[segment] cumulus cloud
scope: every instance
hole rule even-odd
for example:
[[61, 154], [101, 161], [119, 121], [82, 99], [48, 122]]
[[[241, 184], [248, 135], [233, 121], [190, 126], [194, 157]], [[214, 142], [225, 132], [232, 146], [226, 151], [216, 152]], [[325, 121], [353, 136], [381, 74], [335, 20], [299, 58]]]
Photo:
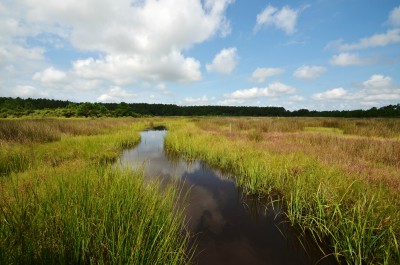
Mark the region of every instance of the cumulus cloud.
[[191, 104], [204, 104], [208, 103], [209, 99], [208, 100], [207, 96], [203, 96], [203, 97], [196, 98], [188, 97], [184, 99], [185, 102]]
[[347, 92], [344, 88], [340, 87], [338, 88], [334, 88], [321, 93], [317, 93], [312, 96], [313, 99], [318, 100], [339, 100], [344, 99], [345, 95], [346, 97], [348, 93]]
[[27, 2], [28, 9], [27, 20], [33, 22], [57, 23], [69, 31], [70, 38], [74, 46], [80, 49], [102, 51], [108, 53], [141, 53], [164, 54], [176, 49], [182, 49], [187, 48], [196, 43], [202, 42], [221, 31], [226, 35], [228, 22], [224, 14], [225, 10], [232, 0], [205, 1], [195, 0], [170, 0], [160, 1], [150, 0], [144, 1], [140, 0], [128, 1], [124, 0], [108, 1], [87, 0], [83, 2], [79, 0], [72, 0], [64, 1], [63, 4], [41, 0]]
[[386, 89], [391, 87], [392, 85], [392, 78], [388, 76], [385, 76], [380, 74], [376, 74], [374, 75], [373, 75], [367, 80], [363, 82], [363, 86], [368, 89]]
[[326, 68], [321, 66], [310, 66], [304, 65], [295, 70], [295, 71], [293, 74], [294, 77], [301, 79], [315, 79], [319, 77], [322, 74], [326, 72]]
[[32, 79], [35, 80], [39, 81], [43, 83], [51, 83], [65, 81], [67, 76], [68, 75], [64, 72], [56, 69], [52, 67], [50, 67], [41, 72], [36, 72], [33, 77]]
[[97, 98], [98, 101], [103, 102], [120, 102], [122, 101], [131, 99], [136, 96], [134, 93], [131, 93], [121, 88], [122, 87], [114, 86], [116, 87], [111, 87], [108, 91]]
[[269, 4], [262, 12], [257, 15], [257, 20], [255, 30], [259, 30], [262, 27], [267, 27], [274, 26], [279, 29], [284, 31], [288, 35], [293, 34], [296, 30], [296, 26], [298, 17], [300, 10], [293, 9], [287, 5], [280, 9], [277, 8]]
[[378, 74], [374, 74], [367, 80], [362, 83], [361, 89], [353, 92], [347, 90], [341, 87], [332, 89], [326, 91], [321, 93], [317, 93], [312, 96], [312, 99], [320, 101], [336, 101], [340, 100], [350, 102], [355, 101], [359, 104], [367, 105], [371, 102], [375, 102], [375, 105], [386, 104], [385, 101], [396, 100], [400, 100], [400, 86], [393, 84], [391, 77]]
[[359, 65], [364, 65], [368, 64], [368, 61], [359, 57], [358, 54], [352, 53], [341, 53], [337, 55], [334, 55], [330, 61], [330, 64], [338, 66], [349, 66], [356, 65], [361, 66]]
[[361, 92], [363, 95], [363, 99], [370, 100], [400, 100], [400, 85], [394, 84], [392, 78], [389, 76], [385, 76], [381, 74], [374, 74], [367, 80], [362, 83], [363, 90]]
[[237, 90], [230, 94], [226, 95], [228, 98], [237, 99], [249, 99], [261, 97], [277, 97], [289, 94], [292, 94], [296, 92], [296, 89], [293, 87], [279, 82], [275, 82], [268, 85], [268, 86], [264, 88], [260, 88], [256, 87], [248, 89], [241, 90]]
[[254, 82], [261, 83], [265, 82], [266, 79], [272, 76], [277, 75], [284, 73], [284, 70], [279, 68], [257, 68], [252, 74], [250, 80]]
[[[59, 41], [61, 40], [76, 49], [100, 55], [90, 58], [83, 58], [73, 61], [72, 69], [68, 71], [68, 78], [86, 79], [88, 81], [100, 79], [119, 85], [141, 81], [164, 82], [193, 82], [201, 79], [200, 61], [184, 55], [183, 51], [214, 36], [227, 36], [230, 32], [230, 23], [224, 13], [233, 0], [132, 0], [101, 1], [91, 0], [67, 0], [60, 3], [42, 0], [23, 0], [0, 2], [0, 15], [2, 19], [0, 26], [0, 70], [13, 66], [19, 73], [19, 79], [23, 74], [47, 85], [57, 85], [65, 76], [56, 69], [51, 68], [45, 60], [45, 48], [31, 43], [41, 43], [45, 46], [61, 47]], [[0, 79], [4, 79], [4, 71], [0, 71]], [[32, 36], [37, 42], [27, 42]], [[29, 61], [35, 66], [28, 69]], [[37, 60], [45, 62], [38, 65]], [[58, 39], [57, 43], [51, 42]]]
[[388, 20], [389, 24], [390, 24], [395, 27], [400, 27], [400, 6], [399, 6], [395, 8], [389, 13], [389, 18]]
[[200, 63], [193, 58], [186, 58], [179, 52], [173, 52], [173, 53], [163, 56], [157, 58], [152, 56], [128, 55], [107, 55], [106, 57], [98, 59], [91, 58], [80, 60], [73, 62], [73, 70], [78, 76], [90, 79], [94, 78], [110, 80], [118, 84], [126, 84], [134, 82], [138, 80], [158, 81], [188, 82], [201, 80]]
[[233, 47], [234, 48], [229, 48], [221, 50], [214, 58], [212, 62], [212, 63], [206, 65], [206, 68], [208, 72], [216, 72], [224, 74], [229, 74], [233, 72], [239, 59], [239, 57], [237, 54], [237, 49]]
[[5, 44], [0, 46], [0, 65], [2, 64], [13, 63], [18, 61], [22, 62], [28, 60], [43, 60], [44, 58], [44, 54], [45, 50], [43, 48], [39, 47], [28, 47], [28, 48], [12, 44]]
[[26, 98], [30, 97], [33, 98], [47, 97], [50, 95], [44, 91], [33, 86], [29, 85], [16, 85], [11, 91], [11, 95], [6, 95], [9, 96], [19, 97]]

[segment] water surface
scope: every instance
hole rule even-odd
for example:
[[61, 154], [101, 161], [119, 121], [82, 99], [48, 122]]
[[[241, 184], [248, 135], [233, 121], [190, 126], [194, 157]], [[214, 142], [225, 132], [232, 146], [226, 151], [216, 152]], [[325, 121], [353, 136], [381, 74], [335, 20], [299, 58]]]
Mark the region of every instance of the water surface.
[[[120, 160], [121, 165], [137, 168], [142, 167], [148, 177], [159, 177], [167, 179], [174, 179], [183, 183], [184, 189], [190, 189], [185, 214], [188, 221], [188, 228], [197, 244], [197, 250], [194, 261], [197, 264], [264, 264], [273, 265], [294, 264], [298, 265], [307, 264], [315, 264], [319, 257], [309, 257], [299, 244], [282, 219], [275, 209], [264, 207], [265, 203], [260, 203], [258, 198], [243, 195], [241, 189], [237, 187], [231, 177], [223, 174], [219, 171], [211, 168], [201, 161], [194, 161], [189, 163], [182, 159], [170, 160], [164, 151], [164, 137], [167, 131], [143, 131], [141, 135], [141, 142], [136, 148], [124, 151]], [[326, 264], [326, 262], [321, 262], [317, 264]]]

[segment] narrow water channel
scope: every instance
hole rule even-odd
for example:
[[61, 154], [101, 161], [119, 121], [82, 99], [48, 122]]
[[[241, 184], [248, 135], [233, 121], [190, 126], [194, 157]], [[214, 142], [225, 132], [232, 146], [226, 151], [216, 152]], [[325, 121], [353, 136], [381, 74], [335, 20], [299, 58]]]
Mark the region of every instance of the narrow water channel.
[[[186, 203], [187, 203], [185, 214], [188, 221], [188, 230], [193, 234], [197, 244], [197, 250], [194, 261], [195, 264], [262, 264], [273, 265], [294, 264], [298, 265], [305, 264], [315, 264], [318, 258], [309, 257], [297, 241], [294, 236], [289, 234], [281, 218], [276, 216], [276, 210], [266, 208], [259, 203], [257, 198], [244, 196], [233, 180], [220, 172], [211, 168], [201, 161], [187, 162], [182, 159], [171, 161], [164, 151], [164, 138], [167, 131], [143, 131], [141, 135], [141, 142], [136, 148], [124, 151], [119, 162], [124, 166], [144, 169], [146, 176], [151, 177], [156, 176], [169, 179], [173, 178], [184, 183], [183, 187], [190, 190]], [[317, 264], [326, 264], [324, 261]]]

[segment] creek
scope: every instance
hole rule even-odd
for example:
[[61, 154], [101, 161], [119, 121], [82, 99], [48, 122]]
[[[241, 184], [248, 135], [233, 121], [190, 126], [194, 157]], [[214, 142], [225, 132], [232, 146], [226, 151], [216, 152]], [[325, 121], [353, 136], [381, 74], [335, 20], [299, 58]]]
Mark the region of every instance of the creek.
[[[240, 188], [235, 185], [234, 177], [212, 168], [202, 161], [186, 161], [181, 158], [172, 159], [164, 150], [164, 138], [167, 132], [166, 130], [149, 130], [141, 132], [141, 141], [137, 147], [124, 151], [119, 161], [122, 166], [135, 169], [142, 168], [148, 178], [158, 177], [165, 180], [174, 180], [179, 182], [183, 188], [182, 195], [188, 191], [184, 206], [187, 223], [187, 228], [193, 236], [193, 240], [197, 246], [193, 262], [197, 264], [264, 264], [273, 265], [294, 264], [298, 265], [307, 264], [314, 264], [320, 259], [319, 255], [309, 255], [300, 244], [295, 234], [283, 217], [278, 208], [255, 196], [245, 195]], [[331, 264], [326, 262], [320, 262], [317, 264]]]

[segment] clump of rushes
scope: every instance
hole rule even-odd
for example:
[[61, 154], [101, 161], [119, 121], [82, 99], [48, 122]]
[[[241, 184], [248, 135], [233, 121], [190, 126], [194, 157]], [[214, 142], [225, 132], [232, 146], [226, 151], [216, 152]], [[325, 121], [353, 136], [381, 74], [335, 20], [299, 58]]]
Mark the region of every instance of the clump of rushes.
[[178, 199], [176, 187], [170, 186], [161, 193], [157, 183], [144, 182], [143, 174], [138, 173], [113, 171], [109, 168], [103, 169], [93, 166], [88, 167], [75, 163], [76, 170], [63, 166], [52, 172], [43, 170], [35, 172], [37, 178], [46, 174], [56, 174], [57, 178], [44, 183], [34, 182], [22, 188], [15, 184], [12, 197], [2, 198], [1, 213], [0, 264], [183, 264], [191, 260], [186, 251], [189, 236], [183, 233], [183, 218], [181, 212], [175, 212], [174, 202]]
[[[289, 221], [317, 243], [326, 255], [334, 255], [339, 263], [350, 264], [400, 264], [399, 242], [400, 236], [400, 215], [398, 211], [400, 204], [397, 188], [393, 188], [385, 184], [380, 185], [344, 171], [340, 167], [323, 163], [300, 149], [282, 153], [268, 149], [270, 143], [276, 135], [272, 134], [262, 142], [254, 142], [251, 137], [252, 126], [264, 128], [259, 119], [257, 123], [250, 121], [244, 126], [247, 120], [237, 119], [216, 120], [210, 119], [193, 121], [170, 130], [166, 138], [165, 146], [169, 151], [182, 154], [189, 159], [202, 159], [212, 165], [234, 173], [240, 186], [249, 193], [267, 194], [272, 191], [279, 195]], [[283, 124], [271, 129], [275, 131], [286, 127], [281, 120], [268, 119], [266, 123], [280, 123]], [[320, 125], [303, 121], [305, 127]], [[290, 123], [293, 119], [288, 119], [285, 123]], [[231, 131], [230, 126], [237, 129]], [[323, 119], [317, 122], [323, 124]], [[328, 123], [337, 126], [335, 122]], [[344, 121], [338, 120], [339, 125]], [[298, 134], [302, 134], [300, 127]], [[363, 128], [362, 133], [367, 129]]]
[[181, 212], [175, 206], [178, 196], [179, 188], [173, 184], [161, 190], [158, 182], [144, 181], [143, 173], [114, 169], [111, 163], [119, 154], [123, 148], [131, 147], [139, 141], [140, 137], [137, 132], [145, 128], [147, 122], [137, 122], [137, 124], [110, 129], [106, 134], [89, 136], [64, 137], [54, 143], [34, 144], [29, 146], [13, 145], [8, 146], [17, 154], [26, 152], [29, 166], [22, 171], [18, 172], [11, 170], [9, 175], [0, 179], [0, 264], [184, 264], [190, 262], [192, 252], [188, 246], [189, 235], [184, 230], [184, 219]]

